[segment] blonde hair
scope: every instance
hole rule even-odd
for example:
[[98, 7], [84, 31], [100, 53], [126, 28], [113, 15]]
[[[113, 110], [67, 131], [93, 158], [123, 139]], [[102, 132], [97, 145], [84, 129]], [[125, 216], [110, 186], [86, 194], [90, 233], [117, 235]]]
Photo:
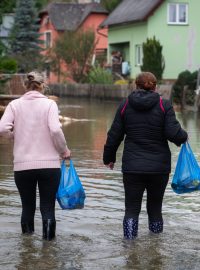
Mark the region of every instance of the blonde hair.
[[154, 74], [150, 72], [144, 72], [140, 73], [136, 78], [136, 81], [135, 81], [137, 89], [152, 90], [154, 91], [156, 87], [157, 81], [157, 80]]
[[43, 88], [43, 83], [35, 82], [36, 81], [25, 80], [24, 84], [25, 88], [29, 91], [34, 90], [36, 90], [40, 92], [42, 91], [44, 87]]
[[36, 90], [41, 92], [42, 90], [43, 92], [44, 86], [44, 79], [42, 75], [43, 74], [41, 74], [36, 71], [33, 71], [27, 74], [27, 78], [24, 82], [24, 85], [27, 90], [27, 91]]

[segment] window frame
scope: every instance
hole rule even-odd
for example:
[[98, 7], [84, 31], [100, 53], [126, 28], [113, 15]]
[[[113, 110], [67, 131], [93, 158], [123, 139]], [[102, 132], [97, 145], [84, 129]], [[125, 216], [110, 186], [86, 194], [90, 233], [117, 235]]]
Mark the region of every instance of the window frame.
[[[170, 2], [172, 3], [168, 3], [167, 19], [168, 26], [169, 25], [188, 25], [188, 3], [174, 3]], [[186, 17], [185, 15], [186, 19], [185, 22], [181, 22], [179, 17], [180, 11], [180, 5], [185, 5]], [[170, 22], [170, 6], [173, 5], [176, 7], [176, 21], [172, 22], [171, 20]]]
[[48, 61], [46, 62], [45, 63], [44, 69], [45, 77], [48, 79], [50, 79], [51, 73], [51, 69], [50, 62]]
[[[52, 31], [46, 31], [44, 32], [45, 38], [44, 37], [45, 44], [45, 49], [47, 49], [52, 47]], [[50, 34], [49, 46], [48, 47], [47, 40], [47, 34]]]
[[141, 44], [136, 44], [135, 47], [135, 66], [139, 66], [138, 67], [142, 66], [143, 62], [143, 45]]

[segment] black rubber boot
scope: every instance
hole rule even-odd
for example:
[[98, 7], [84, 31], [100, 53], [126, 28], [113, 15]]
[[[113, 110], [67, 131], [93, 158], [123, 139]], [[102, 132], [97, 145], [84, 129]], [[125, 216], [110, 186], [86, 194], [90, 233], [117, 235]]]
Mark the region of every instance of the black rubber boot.
[[127, 239], [131, 240], [137, 237], [138, 229], [138, 220], [136, 220], [132, 218], [124, 218], [123, 223], [124, 238]]
[[47, 220], [43, 220], [43, 239], [50, 241], [51, 240], [54, 238], [55, 238], [56, 225], [56, 221], [54, 220], [49, 219]]
[[162, 233], [163, 231], [163, 221], [158, 221], [156, 222], [149, 222], [149, 230], [152, 232], [157, 234], [158, 233]]
[[23, 235], [24, 234], [30, 234], [34, 233], [34, 222], [32, 221], [30, 222], [21, 222], [21, 227]]

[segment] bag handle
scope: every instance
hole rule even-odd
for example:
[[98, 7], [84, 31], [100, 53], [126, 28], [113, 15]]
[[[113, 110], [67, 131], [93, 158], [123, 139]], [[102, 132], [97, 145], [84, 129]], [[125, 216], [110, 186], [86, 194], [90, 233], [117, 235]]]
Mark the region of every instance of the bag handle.
[[61, 163], [61, 171], [63, 167], [66, 167], [66, 164], [64, 158]]
[[64, 187], [64, 175], [67, 168], [66, 169], [66, 164], [64, 158], [62, 161], [60, 171], [61, 169], [61, 172], [60, 185], [63, 189]]
[[188, 141], [187, 141], [182, 145], [186, 145], [184, 146], [188, 149], [186, 150], [191, 153], [192, 151], [191, 147]]

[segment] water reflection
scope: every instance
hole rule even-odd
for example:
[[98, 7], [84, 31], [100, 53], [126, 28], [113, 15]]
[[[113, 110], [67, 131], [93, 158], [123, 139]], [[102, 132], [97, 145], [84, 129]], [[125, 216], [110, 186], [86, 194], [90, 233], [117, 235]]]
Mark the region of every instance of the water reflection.
[[[63, 126], [68, 143], [72, 151], [73, 161], [85, 188], [87, 196], [84, 210], [62, 211], [56, 203], [57, 229], [57, 239], [50, 244], [42, 241], [41, 217], [39, 210], [39, 201], [37, 205], [35, 224], [35, 234], [30, 237], [21, 236], [20, 225], [20, 218], [21, 212], [20, 199], [16, 188], [14, 184], [12, 168], [12, 146], [7, 140], [0, 138], [0, 214], [1, 218], [0, 229], [0, 238], [3, 243], [0, 250], [0, 268], [4, 270], [17, 269], [82, 269], [102, 269], [165, 270], [199, 270], [200, 261], [199, 192], [183, 195], [177, 195], [171, 190], [169, 182], [164, 200], [163, 209], [164, 223], [164, 234], [157, 236], [149, 234], [145, 200], [144, 200], [140, 217], [138, 239], [133, 242], [127, 242], [122, 240], [122, 222], [124, 210], [124, 194], [121, 176], [121, 156], [123, 145], [121, 146], [117, 155], [117, 162], [114, 170], [110, 171], [105, 168], [102, 162], [102, 150], [106, 137], [106, 133], [111, 124], [118, 102], [107, 102], [79, 99], [60, 100], [59, 107], [63, 116], [86, 121], [73, 121]], [[176, 114], [180, 121], [189, 132], [191, 146], [200, 162], [200, 115], [192, 112], [180, 113]], [[177, 147], [170, 144], [172, 152], [172, 166], [174, 170], [179, 151]]]
[[132, 243], [126, 243], [124, 244], [126, 263], [126, 269], [131, 269], [138, 270], [142, 269], [149, 270], [162, 270], [164, 266], [164, 257], [162, 253], [163, 248], [162, 241], [162, 237], [157, 235], [155, 236], [150, 235], [141, 241], [141, 239], [136, 241]]
[[17, 269], [23, 270], [28, 269], [58, 269], [58, 265], [57, 256], [54, 244], [53, 245], [47, 242], [43, 242], [35, 241], [34, 237], [26, 236], [22, 236], [21, 239], [21, 243], [19, 243], [19, 264], [17, 265]]

